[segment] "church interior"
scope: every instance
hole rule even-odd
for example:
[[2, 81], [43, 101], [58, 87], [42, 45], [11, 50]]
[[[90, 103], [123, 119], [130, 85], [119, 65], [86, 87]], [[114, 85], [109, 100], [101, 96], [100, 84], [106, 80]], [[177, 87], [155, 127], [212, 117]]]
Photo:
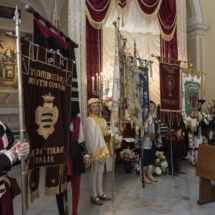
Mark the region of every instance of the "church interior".
[[[8, 175], [16, 179], [21, 189], [21, 194], [12, 199], [13, 212], [4, 215], [65, 215], [69, 214], [134, 215], [146, 214], [153, 215], [214, 215], [215, 189], [215, 109], [213, 59], [215, 27], [214, 18], [215, 1], [199, 0], [9, 0], [0, 0], [0, 126], [9, 128], [13, 134], [14, 142], [22, 141], [31, 143], [28, 158], [21, 156], [21, 163], [13, 165]], [[102, 130], [102, 140], [110, 155], [106, 157], [104, 150], [98, 163], [105, 163], [103, 178], [103, 196], [93, 196], [92, 172], [96, 163], [92, 148], [87, 145], [88, 136], [95, 136], [96, 142]], [[91, 164], [79, 178], [80, 190], [75, 189], [75, 183], [72, 178], [66, 182], [71, 162], [75, 159], [70, 147], [76, 127], [75, 120], [79, 120], [78, 141], [82, 138], [86, 145], [78, 144], [86, 168], [89, 157]], [[155, 146], [153, 165], [143, 165], [149, 155], [144, 142], [147, 136], [151, 149]], [[108, 140], [97, 120], [98, 116], [103, 119], [108, 128]], [[95, 121], [100, 133], [85, 125], [88, 118]], [[57, 196], [63, 192], [63, 212], [60, 211], [60, 204]], [[5, 207], [0, 195], [0, 215]], [[100, 104], [98, 114], [92, 109], [96, 104]], [[60, 75], [51, 74], [57, 67]], [[49, 175], [55, 174], [56, 178], [52, 179]], [[59, 40], [62, 48], [57, 49]], [[5, 32], [12, 32], [12, 38]], [[37, 146], [39, 140], [44, 145]], [[3, 134], [0, 143], [4, 143]], [[74, 212], [74, 203], [78, 211]], [[52, 118], [45, 118], [50, 113]], [[49, 64], [54, 65], [51, 71]], [[48, 145], [53, 141], [56, 145]], [[47, 149], [47, 157], [43, 154]], [[53, 187], [48, 186], [49, 180]], [[155, 106], [155, 112], [150, 111]], [[54, 170], [50, 167], [60, 167]], [[71, 171], [76, 171], [74, 165]], [[51, 119], [51, 125], [47, 123]]]

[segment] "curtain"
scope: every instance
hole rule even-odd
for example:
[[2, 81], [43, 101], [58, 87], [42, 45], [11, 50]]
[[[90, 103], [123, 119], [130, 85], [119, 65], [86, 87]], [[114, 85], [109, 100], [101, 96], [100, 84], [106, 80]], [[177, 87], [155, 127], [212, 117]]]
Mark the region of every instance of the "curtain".
[[139, 11], [139, 12], [143, 17], [144, 18], [155, 18], [155, 17], [157, 14], [160, 8], [162, 1], [163, 0], [134, 0], [136, 4], [137, 8]]
[[96, 29], [92, 27], [88, 19], [86, 18], [86, 41], [87, 63], [87, 93], [88, 99], [92, 98], [93, 97], [98, 98], [98, 95], [92, 93], [93, 76], [94, 78], [94, 89], [97, 90], [96, 85], [96, 72], [99, 76], [99, 74], [102, 69], [102, 39], [101, 41], [102, 35], [102, 30]]
[[86, 0], [86, 11], [87, 17], [92, 26], [97, 29], [101, 29], [105, 23], [108, 17], [110, 10], [110, 9], [112, 5], [115, 0]]
[[147, 17], [152, 18], [154, 18], [157, 14], [157, 21], [160, 31], [161, 36], [164, 40], [168, 41], [172, 40], [173, 37], [175, 33], [176, 25], [176, 0], [135, 0], [136, 5], [141, 15], [146, 19]]
[[162, 3], [159, 11], [157, 16], [158, 22], [158, 27], [159, 25], [161, 35], [164, 40], [168, 41], [172, 40], [173, 37], [175, 33], [176, 27], [176, 0], [162, 0]]
[[[160, 53], [161, 61], [165, 60], [162, 58], [167, 58], [176, 59], [177, 61], [178, 57], [178, 52], [177, 35], [177, 31], [175, 31], [174, 35], [171, 41], [165, 41], [162, 37], [161, 35], [160, 40]], [[170, 63], [174, 63], [173, 59], [172, 61], [171, 59]]]

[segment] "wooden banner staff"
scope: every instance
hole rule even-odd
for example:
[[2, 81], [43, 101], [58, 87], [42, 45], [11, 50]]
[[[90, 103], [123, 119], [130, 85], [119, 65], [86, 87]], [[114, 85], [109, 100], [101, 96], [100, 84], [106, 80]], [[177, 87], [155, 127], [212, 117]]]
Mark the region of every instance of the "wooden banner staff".
[[[56, 32], [60, 34], [60, 22], [58, 12], [56, 0], [55, 1], [53, 13], [53, 18], [55, 26], [54, 27], [56, 28], [53, 28]], [[68, 195], [67, 182], [66, 184], [66, 189], [63, 193], [62, 195], [64, 196], [64, 207], [65, 215], [68, 215], [69, 214], [68, 205]], [[63, 176], [62, 174], [61, 178]]]
[[[141, 141], [137, 140], [139, 141], [139, 158], [141, 163], [140, 174], [142, 185], [143, 189], [145, 187], [144, 176], [144, 165], [143, 161], [144, 155], [144, 149], [142, 149]], [[138, 57], [137, 56], [136, 42], [134, 38], [134, 58]], [[140, 132], [140, 138], [141, 136], [141, 130]]]
[[[172, 61], [180, 63], [184, 62], [182, 63], [187, 63], [187, 61], [183, 61], [176, 59], [170, 58], [166, 57], [168, 58], [164, 57], [156, 56], [153, 54], [151, 54], [151, 57], [155, 57], [156, 58], [160, 61], [160, 59], [166, 60], [168, 63], [168, 61]], [[164, 60], [164, 62], [165, 62], [165, 61]]]
[[[61, 31], [58, 30], [60, 29], [57, 29], [54, 25], [50, 23], [50, 27], [56, 31], [60, 35], [66, 39], [68, 39], [73, 43], [75, 48], [78, 48], [78, 44], [76, 43], [72, 40], [66, 35]], [[38, 12], [34, 10], [34, 8], [29, 5], [25, 5], [25, 10], [30, 13], [35, 14], [39, 13]], [[49, 21], [45, 19], [45, 18], [40, 15], [40, 18], [44, 23], [49, 22]]]
[[[16, 5], [16, 8], [13, 19], [16, 23], [15, 30], [15, 35], [11, 32], [5, 32], [5, 35], [14, 39], [16, 39], [16, 50], [17, 66], [18, 86], [18, 101], [19, 115], [20, 135], [20, 139], [21, 145], [24, 141], [24, 134], [25, 130], [24, 125], [24, 109], [23, 92], [22, 83], [21, 64], [21, 50], [20, 37], [20, 33], [19, 24], [21, 23], [21, 19], [19, 17], [18, 7]], [[21, 191], [22, 205], [22, 215], [26, 215], [26, 176], [27, 172], [26, 171], [25, 156], [21, 156], [21, 187], [22, 193]]]

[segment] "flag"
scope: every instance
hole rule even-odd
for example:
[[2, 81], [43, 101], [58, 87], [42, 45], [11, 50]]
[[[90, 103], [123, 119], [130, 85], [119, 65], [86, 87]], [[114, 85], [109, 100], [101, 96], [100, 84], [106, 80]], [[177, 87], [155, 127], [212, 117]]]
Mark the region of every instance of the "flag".
[[201, 78], [201, 72], [197, 71], [193, 71], [192, 69], [187, 69], [183, 68], [182, 71], [182, 89], [183, 93], [182, 98], [182, 111], [184, 122], [186, 126], [190, 126], [192, 132], [197, 130], [198, 106], [198, 99], [200, 98]]
[[176, 64], [172, 64], [161, 62], [160, 63], [160, 99], [161, 103], [160, 107], [161, 111], [168, 112], [181, 112], [181, 86], [180, 69], [180, 65]]

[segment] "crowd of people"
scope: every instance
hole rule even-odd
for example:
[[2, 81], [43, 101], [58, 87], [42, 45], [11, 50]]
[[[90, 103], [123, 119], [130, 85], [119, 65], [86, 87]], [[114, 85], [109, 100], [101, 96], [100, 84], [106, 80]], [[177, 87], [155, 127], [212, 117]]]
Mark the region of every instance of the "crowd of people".
[[[72, 201], [73, 215], [78, 215], [78, 206], [80, 191], [81, 174], [85, 172], [85, 168], [88, 168], [91, 164], [90, 175], [90, 182], [91, 192], [90, 201], [97, 205], [102, 205], [104, 201], [112, 200], [109, 196], [104, 193], [102, 183], [106, 158], [113, 155], [113, 151], [110, 132], [106, 121], [101, 114], [101, 103], [99, 99], [95, 98], [91, 98], [88, 102], [88, 109], [89, 115], [83, 122], [83, 127], [80, 114], [72, 118], [70, 126], [71, 135], [70, 142], [69, 156], [67, 168], [67, 174], [71, 182], [72, 192]], [[9, 215], [13, 214], [12, 200], [5, 202], [4, 200], [11, 196], [11, 190], [7, 178], [7, 173], [15, 163], [19, 160], [20, 156], [28, 156], [30, 149], [29, 143], [19, 143], [14, 144], [14, 139], [13, 134], [9, 128], [4, 123], [0, 121], [0, 197], [0, 215], [4, 214]], [[157, 111], [156, 104], [150, 100], [150, 111], [144, 125], [144, 134], [140, 139], [142, 148], [143, 160], [142, 168], [144, 172], [144, 182], [148, 184], [159, 181], [152, 175], [155, 159], [156, 150], [162, 146], [162, 142], [160, 130], [160, 124], [156, 116]], [[171, 131], [167, 130], [166, 138], [172, 146], [169, 145], [167, 150], [168, 174], [176, 176], [186, 173], [179, 168], [178, 162], [181, 155], [183, 134], [185, 130], [185, 126], [182, 118], [179, 120], [176, 113], [171, 127]], [[202, 106], [205, 100], [198, 100], [198, 125], [197, 132], [194, 133], [195, 137], [195, 151], [197, 152], [199, 144], [203, 142], [206, 136], [208, 144], [214, 144], [215, 140], [215, 101], [213, 100], [208, 103], [207, 110], [207, 114], [202, 112]], [[65, 215], [64, 202], [65, 192], [56, 195], [56, 199], [60, 215]], [[196, 160], [198, 154], [196, 153]]]

